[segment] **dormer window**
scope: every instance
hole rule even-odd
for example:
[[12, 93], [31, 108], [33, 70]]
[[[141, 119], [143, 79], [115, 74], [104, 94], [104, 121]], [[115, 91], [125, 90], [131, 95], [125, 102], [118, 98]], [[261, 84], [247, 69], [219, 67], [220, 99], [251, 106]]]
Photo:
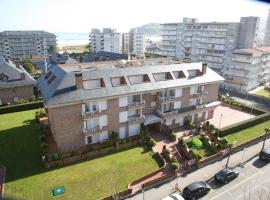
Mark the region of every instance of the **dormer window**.
[[170, 72], [163, 72], [161, 73], [154, 73], [153, 75], [156, 81], [156, 82], [169, 80], [173, 80], [173, 78]]
[[127, 85], [127, 83], [124, 77], [125, 76], [120, 76], [122, 77], [113, 77], [109, 78], [111, 79], [112, 86], [114, 87]]
[[189, 70], [187, 71], [189, 76], [188, 77], [189, 79], [194, 78], [198, 76], [201, 76], [202, 74], [202, 72], [200, 70], [196, 69], [192, 70]]
[[6, 81], [4, 82], [8, 81], [8, 77], [5, 73], [1, 73], [0, 76], [0, 80], [2, 81]]
[[183, 71], [174, 71], [173, 73], [176, 79], [181, 79], [186, 78], [186, 77]]
[[129, 81], [131, 85], [137, 84], [150, 82], [150, 79], [148, 75], [146, 74], [142, 74], [138, 75], [134, 75], [128, 76]]
[[105, 84], [103, 78], [100, 78], [96, 79], [92, 79], [83, 81], [83, 85], [85, 89], [96, 89], [100, 88], [105, 87]]

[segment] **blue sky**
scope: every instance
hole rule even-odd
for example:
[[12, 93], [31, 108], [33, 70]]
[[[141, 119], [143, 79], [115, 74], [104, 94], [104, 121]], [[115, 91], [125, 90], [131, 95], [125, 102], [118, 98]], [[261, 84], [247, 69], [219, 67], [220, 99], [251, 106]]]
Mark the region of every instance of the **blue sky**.
[[200, 18], [200, 21], [239, 21], [241, 16], [257, 16], [266, 18], [270, 5], [259, 3], [255, 1], [243, 0], [163, 0], [0, 0], [0, 31], [7, 30], [47, 30], [53, 32], [88, 32], [93, 28], [111, 27], [121, 31], [127, 31], [131, 28], [147, 23], [154, 22], [162, 23], [169, 22], [181, 22], [183, 17], [195, 17]]

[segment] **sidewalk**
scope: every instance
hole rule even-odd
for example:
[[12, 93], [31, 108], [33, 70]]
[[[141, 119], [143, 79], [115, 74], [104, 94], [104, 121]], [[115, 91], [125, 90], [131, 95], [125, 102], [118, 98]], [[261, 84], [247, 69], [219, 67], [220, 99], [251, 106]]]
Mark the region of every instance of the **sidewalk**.
[[[137, 200], [141, 200], [145, 199], [150, 200], [159, 200], [163, 198], [173, 192], [176, 185], [178, 183], [178, 187], [181, 191], [187, 185], [193, 182], [198, 181], [205, 181], [212, 178], [218, 171], [224, 168], [226, 164], [227, 158], [224, 158], [224, 159], [220, 161], [216, 161], [215, 163], [211, 164], [199, 169], [194, 172], [189, 174], [184, 177], [179, 177], [165, 184], [155, 188], [150, 189], [131, 198], [129, 199]], [[230, 159], [229, 166], [234, 166], [238, 165], [243, 161], [244, 161], [248, 160], [256, 155], [261, 150], [263, 141], [258, 143], [244, 150], [231, 155]], [[268, 140], [267, 139], [265, 147], [270, 146], [270, 140]]]

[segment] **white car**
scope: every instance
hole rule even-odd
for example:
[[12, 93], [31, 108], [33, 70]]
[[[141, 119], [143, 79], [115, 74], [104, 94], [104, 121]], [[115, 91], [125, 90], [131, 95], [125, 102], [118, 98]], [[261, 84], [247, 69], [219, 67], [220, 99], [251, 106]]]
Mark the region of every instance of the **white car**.
[[163, 200], [184, 200], [184, 198], [178, 193], [174, 193], [162, 199]]

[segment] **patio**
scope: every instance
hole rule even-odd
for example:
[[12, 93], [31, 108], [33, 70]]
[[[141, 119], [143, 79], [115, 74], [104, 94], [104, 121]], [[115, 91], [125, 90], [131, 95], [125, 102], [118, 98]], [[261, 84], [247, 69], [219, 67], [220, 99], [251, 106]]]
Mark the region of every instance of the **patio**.
[[231, 108], [227, 106], [220, 105], [215, 109], [214, 113], [214, 117], [208, 121], [216, 127], [218, 128], [222, 128], [228, 126], [256, 117], [257, 116], [251, 113], [248, 113], [238, 110]]

